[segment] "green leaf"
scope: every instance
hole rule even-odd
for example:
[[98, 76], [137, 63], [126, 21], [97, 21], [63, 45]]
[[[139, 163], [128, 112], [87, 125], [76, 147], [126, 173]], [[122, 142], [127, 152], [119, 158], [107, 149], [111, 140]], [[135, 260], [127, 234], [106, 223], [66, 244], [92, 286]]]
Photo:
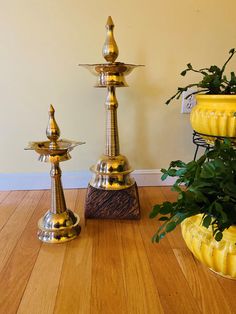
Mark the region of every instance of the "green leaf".
[[168, 172], [167, 171], [167, 170], [163, 168], [161, 168], [161, 171], [163, 174]]
[[163, 239], [165, 237], [166, 233], [164, 232], [159, 235], [159, 240]]
[[166, 171], [161, 177], [162, 182], [163, 181], [166, 180], [167, 176], [168, 178], [168, 173]]
[[170, 167], [177, 167], [181, 168], [186, 166], [186, 162], [185, 164], [184, 162], [180, 160], [175, 160], [177, 161], [171, 161], [170, 163]]
[[167, 174], [168, 172], [168, 175], [172, 177], [176, 176], [176, 169], [170, 168], [172, 169], [168, 169]]
[[159, 218], [159, 221], [165, 221], [169, 220], [169, 218], [165, 216], [163, 216]]
[[194, 192], [196, 201], [198, 202], [202, 202], [207, 203], [208, 201], [207, 197], [201, 192], [197, 190], [194, 191], [192, 190]]
[[166, 232], [170, 232], [176, 228], [176, 223], [175, 222], [171, 222], [167, 224], [166, 227]]
[[208, 162], [204, 164], [202, 168], [201, 175], [202, 178], [213, 178], [215, 174], [215, 167], [213, 163], [209, 162]]
[[225, 202], [229, 202], [230, 200], [230, 196], [229, 195], [225, 195], [223, 198], [224, 203]]
[[223, 208], [221, 204], [217, 202], [215, 202], [214, 205], [216, 210], [218, 211], [222, 211]]
[[191, 63], [188, 63], [187, 65], [188, 69], [192, 70], [193, 67], [192, 67]]
[[152, 238], [152, 242], [155, 243], [155, 242], [158, 243], [160, 239], [159, 240], [159, 236], [157, 232], [155, 235], [154, 233], [154, 236]]
[[217, 158], [216, 157], [214, 161], [213, 161], [215, 168], [220, 168], [221, 170], [224, 166], [224, 163], [221, 159]]
[[229, 182], [229, 181], [225, 183], [224, 186], [224, 192], [229, 195], [234, 197], [236, 194], [236, 184], [233, 182]]
[[196, 161], [192, 161], [188, 163], [187, 163], [186, 167], [187, 171], [190, 171], [196, 169], [196, 168], [198, 164]]
[[197, 163], [198, 166], [200, 166], [204, 163], [207, 158], [207, 154], [202, 155], [199, 159], [198, 159], [196, 163]]
[[220, 231], [218, 231], [215, 236], [215, 240], [219, 242], [220, 241], [221, 241], [223, 237], [223, 233]]
[[179, 193], [182, 193], [182, 191], [180, 187], [178, 185], [174, 184], [171, 189], [171, 191], [175, 191]]
[[210, 67], [209, 70], [210, 72], [215, 73], [220, 73], [221, 69], [220, 71], [220, 68], [215, 65], [214, 65]]
[[151, 213], [149, 214], [149, 218], [153, 218], [157, 216], [158, 215], [161, 208], [162, 207], [158, 204], [154, 206]]
[[208, 228], [211, 223], [212, 218], [210, 217], [212, 216], [207, 215], [209, 216], [206, 216], [203, 220], [202, 225], [207, 228]]
[[178, 169], [175, 174], [176, 176], [180, 176], [184, 175], [187, 171], [187, 169], [185, 168], [180, 168], [182, 169]]
[[[236, 171], [236, 160], [233, 160], [231, 163], [231, 167], [234, 168], [232, 169]], [[236, 117], [236, 113], [235, 111], [235, 115]]]
[[160, 214], [165, 215], [171, 213], [173, 205], [171, 204], [173, 203], [168, 202], [164, 202], [161, 207], [159, 211]]
[[216, 202], [215, 201], [214, 206], [217, 212], [221, 215], [222, 219], [222, 221], [223, 223], [227, 221], [228, 219], [227, 215], [224, 211], [223, 207], [220, 203]]

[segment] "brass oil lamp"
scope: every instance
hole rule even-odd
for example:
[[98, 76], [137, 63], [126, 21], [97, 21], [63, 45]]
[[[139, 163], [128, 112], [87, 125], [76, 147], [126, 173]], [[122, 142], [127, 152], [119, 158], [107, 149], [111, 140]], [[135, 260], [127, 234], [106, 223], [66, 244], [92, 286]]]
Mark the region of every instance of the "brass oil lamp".
[[50, 174], [51, 178], [51, 208], [46, 213], [38, 222], [38, 237], [41, 241], [49, 243], [62, 243], [73, 239], [79, 235], [81, 228], [79, 224], [80, 219], [79, 216], [66, 207], [65, 199], [61, 179], [61, 170], [59, 164], [60, 162], [68, 160], [71, 158], [70, 153], [74, 147], [85, 143], [83, 142], [77, 142], [63, 139], [59, 139], [60, 135], [60, 130], [56, 122], [54, 115], [55, 111], [52, 105], [50, 105], [48, 127], [47, 125], [46, 134], [49, 141], [35, 142], [30, 142], [26, 150], [35, 150], [39, 155], [39, 160], [45, 162], [51, 162], [51, 168]]
[[128, 87], [125, 78], [132, 70], [140, 65], [127, 64], [120, 62], [115, 62], [118, 56], [118, 48], [114, 38], [113, 31], [114, 25], [111, 17], [108, 17], [106, 28], [106, 39], [103, 48], [103, 56], [107, 62], [100, 64], [79, 64], [86, 68], [97, 77], [97, 81], [95, 87], [108, 89], [105, 103], [106, 117], [106, 135], [105, 150], [95, 165], [91, 167], [93, 175], [88, 187], [87, 195], [85, 205], [85, 218], [101, 218], [136, 219], [140, 218], [140, 210], [138, 192], [136, 182], [130, 175], [132, 170], [126, 157], [120, 153], [118, 129], [117, 114], [118, 102], [116, 96], [116, 87]]

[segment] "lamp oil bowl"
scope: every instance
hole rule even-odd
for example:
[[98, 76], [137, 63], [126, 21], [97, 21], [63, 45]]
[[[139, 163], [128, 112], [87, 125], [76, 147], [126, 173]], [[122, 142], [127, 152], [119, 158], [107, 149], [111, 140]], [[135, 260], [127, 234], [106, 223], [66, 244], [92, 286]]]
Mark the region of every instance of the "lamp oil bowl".
[[126, 157], [120, 153], [117, 116], [118, 102], [116, 96], [116, 87], [124, 87], [128, 86], [126, 82], [125, 78], [132, 70], [140, 65], [127, 64], [120, 62], [116, 62], [119, 52], [113, 33], [114, 25], [111, 17], [109, 15], [106, 25], [106, 39], [102, 50], [104, 59], [108, 62], [100, 64], [80, 64], [97, 77], [95, 87], [108, 89], [105, 103], [106, 117], [106, 140], [104, 153], [100, 157], [96, 164], [90, 168], [93, 174], [92, 178], [88, 187], [87, 195], [85, 203], [85, 218], [140, 219], [140, 210], [137, 186], [135, 181], [130, 175], [132, 169]]
[[81, 228], [79, 224], [80, 219], [78, 215], [74, 213], [69, 209], [67, 209], [62, 185], [61, 180], [61, 175], [62, 173], [59, 164], [60, 162], [68, 160], [71, 158], [70, 153], [75, 147], [85, 143], [83, 142], [78, 142], [62, 139], [59, 140], [60, 134], [60, 130], [56, 122], [54, 115], [55, 111], [52, 105], [50, 105], [48, 127], [47, 125], [46, 134], [49, 141], [35, 142], [30, 142], [26, 150], [35, 150], [39, 155], [39, 160], [42, 161], [51, 163], [51, 169], [50, 173], [51, 179], [51, 207], [42, 218], [38, 221], [38, 237], [41, 241], [49, 243], [62, 243], [74, 239], [79, 235]]

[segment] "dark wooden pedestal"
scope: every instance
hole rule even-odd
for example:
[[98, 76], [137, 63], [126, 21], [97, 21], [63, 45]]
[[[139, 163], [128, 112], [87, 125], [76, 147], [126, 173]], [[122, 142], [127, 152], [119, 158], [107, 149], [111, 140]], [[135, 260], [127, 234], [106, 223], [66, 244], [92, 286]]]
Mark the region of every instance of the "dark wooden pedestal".
[[85, 218], [106, 219], [140, 219], [140, 207], [139, 200], [138, 191], [136, 183], [128, 189], [118, 190], [117, 191], [111, 190], [104, 190], [95, 188], [90, 185], [88, 185], [87, 193], [85, 203]]

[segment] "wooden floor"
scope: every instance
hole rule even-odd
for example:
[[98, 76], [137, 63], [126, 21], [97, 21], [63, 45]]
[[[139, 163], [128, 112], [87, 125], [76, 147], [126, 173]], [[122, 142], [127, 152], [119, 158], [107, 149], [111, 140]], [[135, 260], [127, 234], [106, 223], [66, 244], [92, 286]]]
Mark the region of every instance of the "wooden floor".
[[221, 314], [236, 313], [236, 281], [222, 278], [214, 274], [195, 260], [186, 247], [181, 237], [179, 229], [165, 239], [158, 245], [152, 244], [151, 238], [156, 228], [157, 222], [148, 218], [148, 214], [155, 203], [176, 198], [169, 188], [139, 188], [142, 211], [142, 219], [138, 221], [115, 221], [89, 220], [85, 223], [83, 219], [83, 207], [86, 190], [66, 190], [65, 194], [68, 207], [80, 214], [82, 230], [80, 235], [77, 239], [67, 243], [58, 245], [42, 244], [36, 237], [38, 219], [42, 216], [49, 207], [50, 199], [49, 191], [24, 191], [0, 192], [0, 314], [18, 313], [27, 314], [47, 314], [51, 313], [70, 314], [113, 314], [132, 314], [179, 313], [177, 314], [194, 313]]

